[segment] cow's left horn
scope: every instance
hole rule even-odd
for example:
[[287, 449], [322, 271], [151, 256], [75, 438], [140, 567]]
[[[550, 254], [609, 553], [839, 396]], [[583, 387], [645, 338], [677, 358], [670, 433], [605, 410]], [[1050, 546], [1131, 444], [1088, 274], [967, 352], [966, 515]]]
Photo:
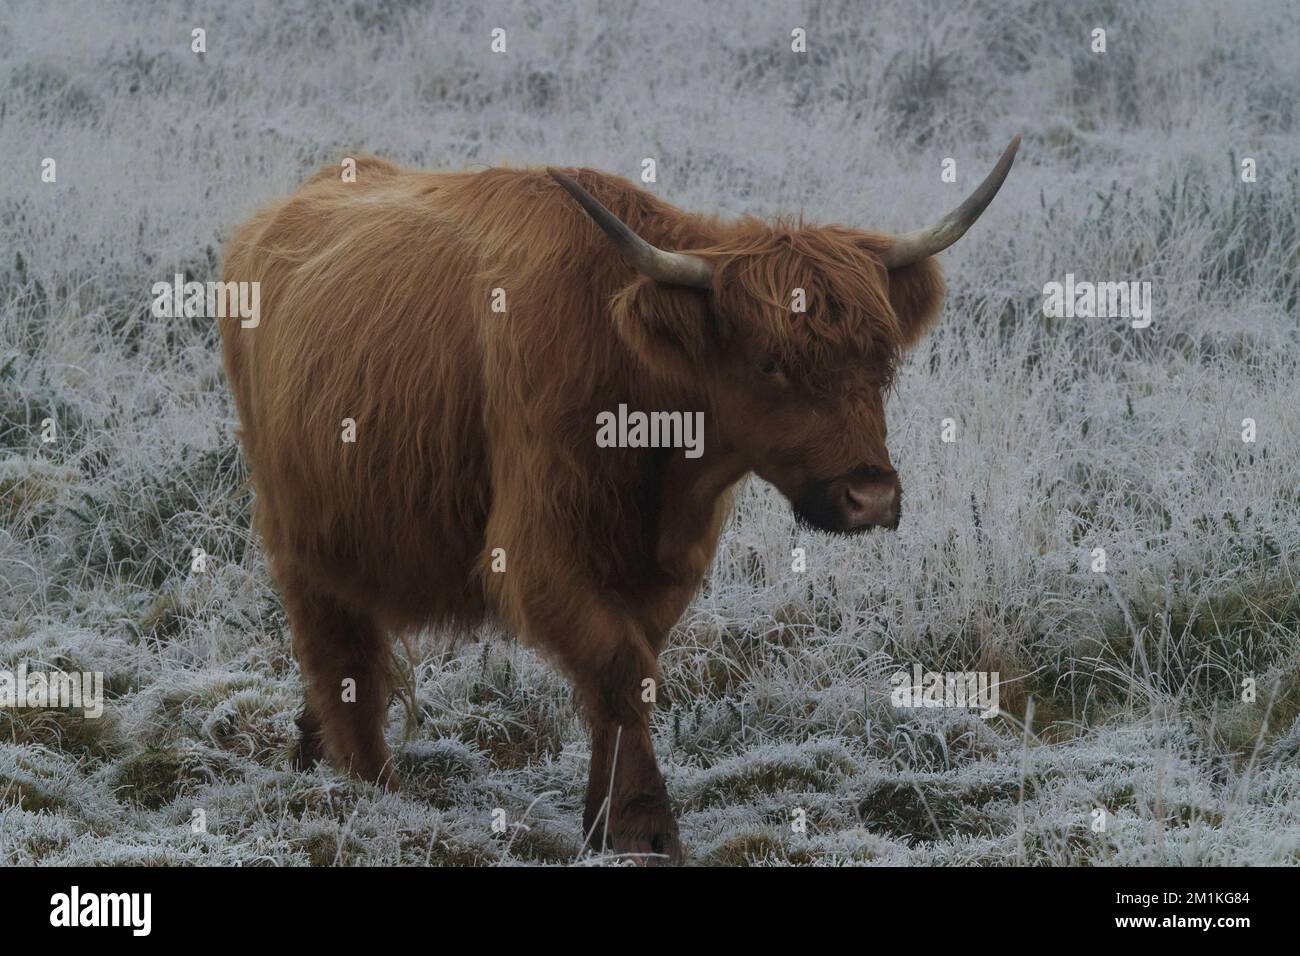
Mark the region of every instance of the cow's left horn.
[[605, 232], [627, 261], [643, 275], [663, 283], [704, 288], [711, 287], [712, 268], [707, 260], [693, 255], [662, 250], [645, 241], [598, 201], [572, 177], [556, 169], [548, 167], [548, 172], [583, 208], [601, 229]]
[[943, 251], [961, 238], [980, 216], [998, 192], [1010, 169], [1022, 138], [1017, 134], [1006, 148], [993, 170], [962, 204], [932, 226], [896, 237], [891, 247], [881, 254], [882, 263], [889, 269], [901, 268]]

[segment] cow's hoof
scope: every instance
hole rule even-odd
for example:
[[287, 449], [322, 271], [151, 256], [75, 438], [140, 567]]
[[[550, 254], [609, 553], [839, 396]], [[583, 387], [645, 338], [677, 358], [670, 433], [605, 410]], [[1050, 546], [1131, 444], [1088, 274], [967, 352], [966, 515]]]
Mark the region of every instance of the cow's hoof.
[[298, 771], [306, 771], [311, 769], [318, 760], [324, 759], [325, 755], [323, 743], [318, 726], [308, 718], [302, 717], [297, 722], [301, 732], [298, 742], [293, 748], [290, 756], [291, 766]]
[[676, 821], [665, 800], [653, 796], [630, 801], [611, 819], [609, 836], [613, 851], [624, 856], [625, 862], [647, 866], [679, 866], [684, 858]]
[[406, 791], [406, 784], [404, 779], [397, 771], [390, 769], [382, 770], [374, 782], [380, 787], [390, 793], [402, 793]]
[[385, 756], [382, 762], [377, 760], [369, 761], [349, 759], [341, 762], [351, 770], [352, 775], [366, 782], [374, 785], [390, 793], [397, 793], [405, 791], [405, 783], [401, 775], [393, 765], [392, 761]]

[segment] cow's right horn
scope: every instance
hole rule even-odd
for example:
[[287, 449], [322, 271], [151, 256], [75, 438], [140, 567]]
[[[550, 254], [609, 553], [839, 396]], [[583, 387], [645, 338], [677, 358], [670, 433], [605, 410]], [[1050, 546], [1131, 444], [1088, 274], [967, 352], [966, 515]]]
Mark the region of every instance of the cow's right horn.
[[962, 204], [932, 226], [903, 235], [896, 236], [891, 247], [880, 255], [882, 263], [891, 270], [901, 268], [943, 251], [963, 236], [985, 210], [999, 190], [1009, 171], [1022, 139], [1017, 134], [1012, 140], [991, 172]]
[[642, 274], [659, 282], [708, 289], [711, 285], [712, 268], [708, 261], [698, 256], [662, 250], [645, 241], [598, 201], [572, 177], [556, 169], [548, 167], [548, 172], [583, 208], [612, 241], [629, 264]]

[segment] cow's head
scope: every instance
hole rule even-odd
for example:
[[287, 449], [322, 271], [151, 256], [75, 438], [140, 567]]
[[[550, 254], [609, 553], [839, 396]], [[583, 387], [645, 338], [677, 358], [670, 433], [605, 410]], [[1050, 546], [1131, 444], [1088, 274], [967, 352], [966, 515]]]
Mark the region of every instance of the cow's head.
[[681, 384], [689, 393], [707, 392], [720, 440], [741, 457], [746, 467], [776, 486], [792, 503], [797, 517], [816, 528], [844, 533], [899, 524], [902, 488], [887, 448], [884, 398], [900, 354], [915, 343], [938, 314], [945, 286], [933, 256], [959, 239], [989, 204], [1007, 175], [1020, 141], [1016, 136], [986, 179], [957, 209], [931, 227], [896, 237], [847, 229], [745, 220], [723, 231], [716, 243], [692, 253], [664, 251], [644, 241], [570, 177], [553, 169], [551, 173], [603, 229], [640, 276], [615, 296], [613, 314], [619, 336], [658, 377]]

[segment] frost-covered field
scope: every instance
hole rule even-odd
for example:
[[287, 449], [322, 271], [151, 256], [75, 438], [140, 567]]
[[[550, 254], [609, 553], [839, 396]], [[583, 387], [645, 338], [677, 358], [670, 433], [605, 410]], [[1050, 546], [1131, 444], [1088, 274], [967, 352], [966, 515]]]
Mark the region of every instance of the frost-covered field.
[[[296, 774], [286, 764], [302, 694], [282, 612], [254, 538], [213, 321], [151, 317], [149, 287], [177, 273], [216, 279], [223, 236], [258, 204], [291, 190], [308, 171], [357, 149], [420, 165], [583, 163], [632, 177], [654, 156], [660, 194], [683, 206], [731, 214], [792, 212], [884, 231], [921, 226], [965, 194], [1015, 132], [1026, 139], [1007, 186], [969, 238], [943, 255], [951, 292], [943, 323], [907, 362], [889, 406], [891, 443], [908, 498], [899, 532], [843, 540], [796, 529], [784, 499], [757, 481], [746, 487], [710, 578], [668, 645], [655, 741], [692, 861], [717, 864], [1232, 864], [1300, 862], [1300, 330], [1297, 325], [1300, 218], [1300, 10], [1293, 2], [1074, 2], [590, 3], [252, 2], [174, 4], [5, 0], [0, 34], [0, 667], [103, 671], [108, 695], [102, 719], [43, 709], [0, 709], [0, 862], [299, 864], [570, 862], [579, 859], [588, 742], [564, 682], [529, 651], [496, 635], [426, 635], [404, 653], [407, 695], [393, 703], [390, 736], [409, 787], [393, 796], [324, 769]], [[932, 670], [998, 670], [1007, 718], [890, 706], [888, 675], [915, 661]], [[1066, 277], [1152, 282], [1155, 321], [1142, 331], [1122, 319], [1044, 319], [1042, 287]], [[790, 52], [792, 28], [807, 28], [808, 54]], [[190, 53], [192, 28], [206, 28], [207, 54]], [[944, 157], [957, 159], [958, 183], [939, 182]], [[506, 29], [507, 53], [488, 51], [493, 27]], [[1090, 51], [1092, 28], [1107, 29], [1107, 53]], [[793, 548], [807, 549], [808, 572], [791, 573]], [[43, 158], [56, 159], [57, 182], [40, 181]], [[1256, 160], [1257, 182], [1241, 182], [1242, 158]], [[193, 547], [208, 554], [206, 571], [191, 571]], [[494, 807], [516, 826], [492, 832]]]

